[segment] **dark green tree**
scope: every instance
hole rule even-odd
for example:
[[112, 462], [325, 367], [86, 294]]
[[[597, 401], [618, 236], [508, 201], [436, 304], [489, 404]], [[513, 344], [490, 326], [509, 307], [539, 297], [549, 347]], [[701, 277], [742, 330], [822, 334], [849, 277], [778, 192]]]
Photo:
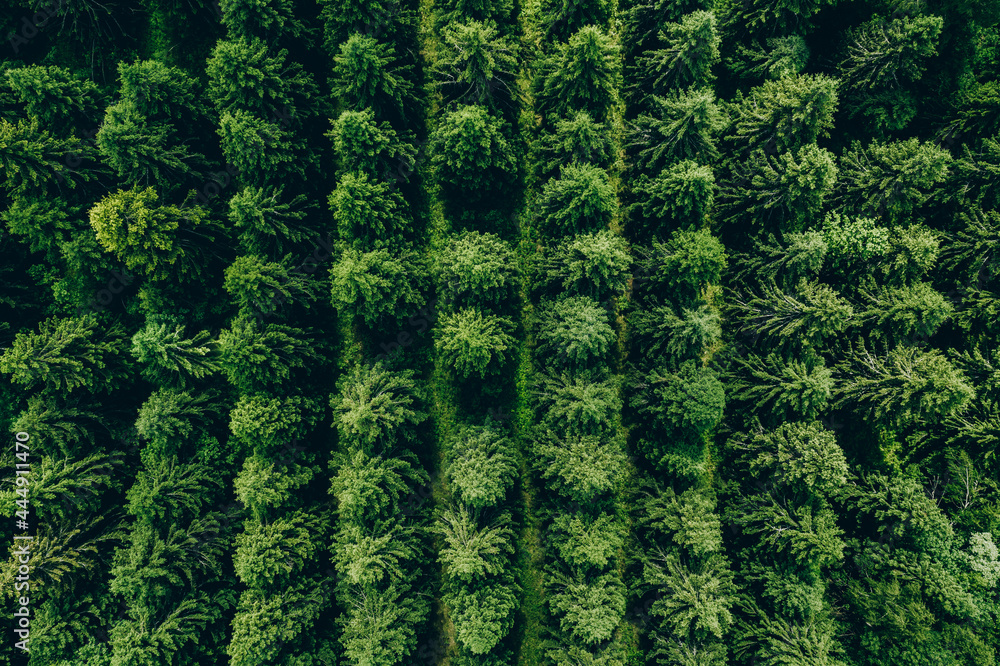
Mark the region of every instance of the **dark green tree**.
[[444, 94], [445, 100], [490, 107], [507, 106], [517, 98], [515, 82], [517, 71], [517, 47], [509, 38], [499, 35], [495, 23], [470, 21], [446, 25], [442, 35], [442, 49], [433, 65], [433, 73]]
[[311, 75], [298, 63], [289, 60], [287, 49], [271, 49], [265, 41], [257, 37], [218, 41], [207, 64], [207, 75], [209, 80], [208, 95], [219, 114], [246, 111], [261, 118], [281, 111], [293, 119], [313, 113], [320, 102], [318, 90]]
[[102, 95], [97, 85], [89, 79], [81, 77], [70, 70], [57, 66], [30, 65], [6, 69], [4, 75], [14, 97], [23, 104], [28, 116], [57, 131], [83, 127], [89, 121], [97, 121], [97, 113], [102, 101]]
[[541, 228], [551, 236], [557, 237], [602, 230], [609, 225], [617, 207], [616, 195], [608, 175], [604, 170], [589, 164], [568, 164], [562, 168], [559, 178], [550, 180], [545, 184], [538, 203], [541, 219]]
[[739, 97], [734, 107], [730, 138], [739, 154], [746, 155], [759, 149], [770, 155], [799, 149], [829, 135], [838, 102], [839, 80], [819, 74], [782, 78], [767, 82], [750, 90], [746, 97]]
[[851, 405], [879, 421], [892, 425], [907, 425], [916, 422], [935, 422], [963, 410], [977, 394], [962, 371], [937, 350], [923, 351], [913, 346], [898, 346], [882, 354], [872, 353], [860, 342], [853, 347], [851, 356], [839, 366], [846, 376], [839, 386], [836, 405]]
[[628, 130], [627, 148], [632, 156], [632, 166], [641, 173], [656, 174], [676, 162], [687, 159], [702, 163], [713, 161], [719, 157], [715, 137], [726, 125], [724, 116], [716, 103], [713, 90], [706, 88], [677, 91], [666, 97], [652, 96], [648, 98], [650, 110], [638, 116]]
[[53, 393], [66, 394], [77, 388], [85, 388], [92, 392], [103, 391], [114, 387], [126, 370], [124, 355], [126, 342], [120, 325], [102, 327], [94, 316], [79, 317], [51, 317], [40, 323], [38, 332], [19, 332], [13, 343], [0, 357], [0, 371], [11, 376], [11, 381], [31, 389], [43, 388]]
[[426, 278], [426, 268], [416, 254], [408, 251], [394, 255], [383, 249], [365, 253], [349, 248], [343, 252], [339, 259], [331, 268], [331, 294], [334, 307], [362, 320], [371, 327], [383, 319], [405, 318], [414, 314], [425, 303], [421, 294]]
[[612, 14], [612, 4], [607, 0], [545, 0], [540, 7], [546, 28], [546, 40], [553, 43], [563, 42], [583, 27], [591, 25], [600, 26], [606, 26]]
[[257, 187], [249, 186], [236, 193], [229, 201], [228, 219], [239, 231], [238, 239], [242, 250], [261, 257], [282, 256], [295, 244], [308, 238], [313, 234], [306, 221], [308, 204], [306, 196], [301, 194], [286, 198], [284, 194], [285, 184], [274, 187]]
[[318, 422], [320, 409], [317, 400], [301, 396], [294, 396], [283, 398], [271, 397], [263, 393], [243, 394], [230, 413], [230, 429], [234, 437], [245, 446], [247, 451], [257, 451], [268, 456], [290, 440], [304, 437]]
[[581, 434], [565, 434], [539, 426], [533, 436], [534, 466], [548, 488], [572, 501], [587, 503], [611, 492], [624, 472], [626, 460], [622, 445], [615, 437]]
[[596, 381], [584, 374], [579, 374], [573, 377], [555, 374], [549, 375], [539, 373], [535, 382], [533, 401], [542, 427], [561, 433], [566, 437], [582, 435], [600, 436], [611, 431], [621, 408], [621, 399], [612, 380]]
[[339, 52], [334, 58], [333, 76], [330, 87], [346, 109], [358, 111], [368, 108], [373, 108], [377, 120], [393, 120], [404, 117], [404, 112], [417, 103], [414, 96], [411, 69], [408, 65], [398, 63], [394, 46], [357, 33], [340, 44]]
[[430, 162], [436, 170], [438, 179], [464, 200], [478, 200], [486, 192], [511, 179], [517, 168], [512, 149], [504, 133], [501, 120], [492, 116], [484, 106], [464, 106], [443, 115], [431, 136], [432, 157]]
[[219, 370], [219, 345], [206, 330], [199, 331], [190, 339], [184, 335], [185, 325], [175, 320], [147, 320], [146, 326], [132, 337], [131, 353], [142, 366], [143, 375], [160, 385], [184, 385], [201, 378], [209, 376]]
[[237, 257], [225, 270], [223, 287], [243, 313], [253, 316], [265, 316], [271, 314], [284, 303], [295, 302], [307, 308], [318, 296], [320, 287], [319, 282], [306, 273], [287, 267], [294, 256], [288, 254], [279, 262], [266, 262], [253, 255]]
[[465, 231], [452, 235], [447, 246], [436, 258], [435, 271], [437, 276], [439, 300], [455, 308], [501, 306], [515, 295], [517, 271], [514, 255], [508, 243], [494, 234], [475, 231]]
[[550, 174], [557, 171], [563, 165], [573, 163], [589, 163], [602, 168], [608, 168], [614, 159], [612, 137], [604, 124], [596, 123], [586, 111], [578, 111], [557, 121], [552, 131], [542, 133], [536, 145], [536, 149], [539, 155], [539, 169], [544, 174]]
[[259, 187], [276, 180], [282, 175], [292, 178], [304, 176], [308, 162], [301, 157], [302, 142], [296, 140], [278, 124], [258, 117], [247, 111], [240, 109], [232, 113], [226, 111], [222, 114], [217, 132], [221, 138], [223, 153], [228, 161], [239, 173], [244, 184]]
[[341, 241], [361, 250], [371, 250], [399, 245], [410, 231], [411, 224], [406, 203], [399, 191], [388, 183], [372, 179], [364, 172], [343, 174], [328, 200], [335, 219]]
[[750, 221], [786, 232], [803, 231], [822, 211], [825, 200], [833, 191], [837, 181], [838, 171], [833, 155], [815, 144], [806, 144], [797, 150], [780, 153], [772, 157], [758, 151], [736, 168], [732, 177], [723, 184], [720, 200], [721, 216], [732, 223]]
[[763, 357], [752, 354], [739, 361], [744, 376], [732, 383], [732, 395], [750, 405], [759, 413], [768, 414], [776, 421], [798, 418], [809, 420], [816, 418], [824, 412], [834, 393], [835, 387], [832, 371], [823, 364], [822, 359], [807, 357], [803, 360], [786, 360], [773, 353]]
[[637, 67], [643, 72], [647, 90], [653, 94], [661, 95], [669, 90], [703, 86], [711, 83], [713, 78], [711, 68], [720, 58], [719, 46], [721, 42], [716, 30], [715, 15], [709, 11], [696, 11], [682, 17], [679, 22], [666, 24], [658, 35], [666, 48], [651, 50], [637, 59]]
[[586, 296], [601, 300], [624, 293], [630, 277], [631, 259], [627, 244], [621, 236], [609, 230], [603, 230], [590, 233], [577, 235], [547, 249], [537, 261], [534, 282], [540, 288], [547, 288], [552, 292]]
[[632, 209], [652, 221], [645, 226], [655, 231], [662, 231], [669, 227], [690, 229], [705, 226], [714, 203], [716, 184], [712, 169], [690, 160], [684, 160], [664, 169], [656, 178], [640, 176], [632, 187], [639, 200], [632, 205]]
[[615, 102], [621, 79], [619, 47], [612, 37], [606, 34], [597, 25], [588, 25], [581, 28], [571, 36], [567, 43], [559, 45], [555, 53], [542, 63], [541, 69], [535, 80], [536, 98], [536, 111], [545, 116], [565, 117], [574, 111], [586, 111], [596, 122], [605, 122], [611, 107]]
[[[102, 247], [122, 260], [130, 270], [137, 270], [156, 280], [162, 280], [175, 275], [178, 268], [174, 267], [185, 254], [185, 244], [181, 237], [182, 232], [191, 232], [201, 225], [208, 216], [207, 210], [198, 206], [180, 207], [160, 203], [154, 188], [140, 189], [136, 187], [129, 190], [120, 190], [105, 197], [89, 211], [90, 223]], [[180, 270], [194, 270], [189, 261], [180, 261]]]
[[0, 118], [0, 161], [5, 177], [5, 188], [10, 194], [19, 195], [31, 192], [43, 193], [54, 185], [61, 190], [62, 184], [73, 190], [78, 184], [92, 180], [94, 175], [91, 170], [74, 168], [67, 157], [73, 156], [82, 161], [94, 161], [96, 152], [77, 137], [59, 138], [42, 129], [38, 120], [18, 120], [15, 124]]
[[856, 141], [840, 160], [838, 192], [840, 202], [847, 210], [863, 216], [879, 216], [891, 221], [899, 221], [926, 202], [934, 193], [936, 188], [946, 180], [953, 159], [947, 150], [914, 138], [903, 141], [873, 142], [864, 148]]
[[381, 363], [368, 367], [358, 364], [338, 381], [338, 392], [331, 395], [330, 402], [334, 416], [334, 425], [342, 437], [366, 447], [379, 443], [390, 448], [399, 435], [406, 435], [412, 427], [426, 419], [427, 414], [419, 410], [423, 395], [414, 380], [412, 371], [389, 371]]
[[393, 178], [397, 173], [408, 174], [413, 170], [417, 152], [415, 147], [400, 138], [387, 121], [376, 122], [373, 109], [365, 108], [360, 110], [344, 110], [336, 120], [331, 120], [332, 129], [324, 135], [332, 140], [338, 160], [338, 176], [360, 171], [372, 178]]
[[271, 41], [279, 39], [308, 37], [310, 32], [303, 22], [294, 17], [292, 0], [220, 0], [219, 8], [222, 14], [222, 22], [231, 37], [244, 38], [265, 37]]
[[324, 360], [323, 347], [312, 331], [275, 323], [263, 323], [247, 317], [239, 317], [219, 333], [218, 346], [221, 357], [219, 362], [230, 383], [242, 393], [265, 390], [284, 385], [291, 380], [297, 370], [308, 372]]
[[480, 508], [494, 507], [500, 504], [513, 484], [518, 472], [517, 461], [512, 441], [493, 425], [488, 423], [484, 426], [463, 425], [449, 438], [446, 456], [446, 477], [456, 499], [465, 505]]
[[591, 298], [586, 296], [570, 296], [541, 306], [538, 317], [536, 358], [549, 368], [561, 371], [576, 372], [593, 368], [604, 368], [609, 354], [616, 339], [615, 330], [610, 326], [608, 312]]
[[703, 300], [711, 286], [719, 284], [727, 266], [728, 259], [723, 244], [706, 229], [693, 230], [675, 230], [666, 242], [654, 240], [651, 249], [643, 252], [640, 265], [641, 275], [646, 278], [641, 293], [655, 293], [663, 289], [669, 289], [674, 302], [684, 306]]

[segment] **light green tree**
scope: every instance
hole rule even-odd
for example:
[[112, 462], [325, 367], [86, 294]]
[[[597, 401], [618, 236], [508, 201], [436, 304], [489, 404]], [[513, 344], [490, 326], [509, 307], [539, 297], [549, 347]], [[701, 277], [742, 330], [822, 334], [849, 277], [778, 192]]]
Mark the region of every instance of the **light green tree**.
[[438, 329], [435, 336], [435, 348], [446, 367], [454, 369], [460, 379], [466, 379], [476, 376], [483, 379], [500, 371], [501, 367], [512, 357], [516, 341], [511, 334], [514, 328], [510, 319], [486, 313], [477, 308], [469, 307], [440, 317]]
[[30, 331], [19, 332], [0, 358], [0, 371], [11, 376], [11, 381], [31, 389], [44, 389], [55, 394], [66, 394], [78, 388], [87, 388], [91, 393], [111, 389], [127, 370], [123, 357], [126, 350], [126, 342], [120, 325], [102, 327], [94, 316], [61, 318], [52, 317], [41, 322], [37, 333]]
[[101, 246], [124, 262], [127, 268], [138, 271], [155, 280], [165, 280], [177, 271], [195, 270], [182, 260], [180, 267], [173, 268], [185, 253], [185, 245], [191, 244], [182, 240], [182, 232], [191, 232], [207, 221], [208, 211], [198, 206], [180, 207], [160, 204], [154, 188], [141, 189], [135, 187], [129, 190], [120, 190], [105, 197], [91, 209], [89, 215], [90, 223]]

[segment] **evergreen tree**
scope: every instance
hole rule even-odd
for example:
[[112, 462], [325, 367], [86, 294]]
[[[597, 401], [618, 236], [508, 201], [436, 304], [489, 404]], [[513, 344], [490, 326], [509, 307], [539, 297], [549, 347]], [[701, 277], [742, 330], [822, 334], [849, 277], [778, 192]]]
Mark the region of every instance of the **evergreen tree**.
[[401, 194], [388, 183], [376, 181], [363, 172], [343, 174], [328, 200], [334, 215], [341, 240], [363, 251], [398, 245], [410, 230], [411, 225], [405, 202]]
[[632, 166], [641, 173], [654, 174], [678, 161], [687, 159], [702, 163], [718, 159], [719, 153], [716, 147], [715, 137], [725, 126], [724, 116], [715, 101], [715, 96], [710, 87], [676, 92], [666, 97], [650, 96], [649, 101], [650, 110], [638, 116], [629, 130], [627, 147], [634, 156]]
[[393, 121], [404, 117], [404, 110], [411, 108], [416, 102], [413, 93], [412, 76], [407, 65], [398, 64], [394, 47], [390, 44], [382, 43], [373, 38], [354, 33], [350, 38], [340, 44], [339, 53], [335, 56], [331, 87], [335, 95], [347, 109], [358, 111], [372, 107], [376, 119]]
[[609, 111], [614, 102], [621, 78], [619, 52], [619, 46], [596, 25], [588, 25], [581, 28], [570, 37], [568, 42], [559, 46], [556, 52], [542, 64], [540, 72], [535, 80], [536, 96], [536, 110], [544, 116], [565, 116], [574, 111], [586, 111], [596, 122], [605, 122]]
[[439, 559], [445, 567], [447, 576], [469, 583], [481, 578], [502, 573], [506, 568], [507, 555], [513, 553], [513, 533], [509, 526], [510, 516], [506, 514], [488, 515], [479, 510], [470, 510], [463, 505], [445, 510], [440, 516], [437, 528], [444, 540], [444, 546], [440, 552]]
[[731, 138], [742, 154], [748, 154], [759, 149], [770, 155], [786, 151], [793, 151], [816, 142], [819, 138], [829, 136], [829, 130], [833, 125], [833, 116], [838, 104], [838, 80], [824, 75], [803, 75], [794, 78], [788, 77], [766, 82], [750, 91], [746, 98], [740, 99], [734, 109], [733, 130]]
[[412, 371], [392, 372], [380, 364], [369, 367], [357, 365], [337, 383], [339, 391], [331, 396], [330, 403], [334, 413], [334, 425], [343, 437], [367, 447], [377, 442], [391, 447], [398, 434], [406, 434], [411, 427], [422, 422], [428, 416], [417, 408], [423, 397], [412, 377]]
[[517, 47], [507, 38], [499, 35], [496, 26], [488, 22], [470, 21], [446, 25], [442, 34], [443, 48], [432, 68], [438, 84], [442, 88], [447, 102], [453, 100], [466, 104], [488, 106], [507, 106], [518, 97], [514, 84], [517, 72]]
[[488, 422], [485, 426], [462, 426], [449, 438], [446, 456], [446, 475], [453, 494], [462, 504], [477, 508], [493, 507], [501, 503], [512, 486], [518, 470], [512, 442]]
[[92, 393], [111, 389], [124, 374], [123, 358], [125, 342], [120, 324], [109, 328], [101, 327], [94, 316], [61, 318], [52, 317], [40, 323], [38, 332], [19, 332], [13, 343], [0, 357], [0, 371], [11, 376], [11, 381], [32, 389], [43, 388], [49, 392], [64, 395], [78, 388], [85, 388]]
[[744, 163], [737, 167], [732, 178], [723, 184], [720, 205], [722, 215], [731, 222], [751, 220], [785, 232], [801, 232], [821, 211], [827, 197], [833, 192], [839, 171], [832, 156], [828, 151], [811, 144], [807, 144], [793, 152], [784, 152], [772, 157], [757, 151]]
[[660, 33], [660, 38], [666, 48], [649, 51], [638, 59], [637, 66], [644, 72], [648, 90], [654, 94], [661, 95], [668, 90], [702, 86], [712, 83], [711, 67], [720, 59], [719, 45], [720, 40], [716, 30], [714, 13], [707, 11], [696, 11], [682, 17], [678, 23], [668, 23]]
[[595, 381], [585, 374], [579, 374], [571, 378], [567, 375], [551, 375], [539, 374], [535, 383], [534, 402], [542, 427], [569, 435], [584, 435], [599, 436], [609, 431], [621, 407], [621, 400], [611, 380]]
[[323, 346], [312, 331], [275, 323], [262, 323], [246, 317], [239, 317], [231, 323], [230, 327], [221, 331], [218, 341], [220, 356], [219, 362], [230, 383], [242, 393], [264, 390], [282, 385], [291, 380], [296, 370], [309, 371], [324, 360]]
[[426, 270], [415, 253], [407, 251], [394, 256], [384, 249], [361, 253], [349, 247], [331, 268], [331, 294], [334, 307], [360, 319], [370, 326], [383, 319], [406, 318], [417, 312], [424, 303], [421, 293], [426, 277]]
[[283, 444], [290, 440], [304, 437], [318, 421], [318, 404], [314, 399], [300, 396], [293, 396], [285, 398], [270, 397], [264, 393], [242, 394], [230, 414], [230, 429], [237, 441], [244, 445], [246, 451], [258, 451], [266, 455], [272, 454]]
[[762, 412], [769, 412], [774, 420], [794, 418], [813, 419], [823, 413], [833, 395], [835, 386], [831, 370], [824, 365], [821, 359], [808, 357], [803, 360], [785, 360], [773, 353], [763, 358], [752, 354], [739, 362], [748, 378], [734, 382], [732, 394]]
[[142, 366], [143, 373], [151, 380], [161, 385], [183, 385], [200, 378], [208, 376], [219, 370], [218, 358], [219, 350], [217, 342], [212, 339], [208, 331], [202, 330], [195, 334], [193, 338], [185, 339], [183, 323], [164, 320], [149, 320], [144, 328], [133, 336], [131, 353]]
[[135, 187], [129, 190], [120, 190], [105, 197], [89, 211], [90, 223], [102, 247], [117, 256], [131, 270], [138, 270], [155, 280], [167, 279], [176, 269], [172, 267], [181, 260], [181, 272], [198, 271], [191, 261], [183, 261], [186, 246], [191, 242], [183, 242], [183, 234], [189, 234], [205, 223], [208, 212], [199, 206], [191, 206], [184, 209], [171, 205], [158, 204], [156, 191], [151, 187], [143, 189]]
[[285, 184], [274, 187], [257, 187], [249, 186], [236, 193], [229, 201], [228, 219], [239, 231], [239, 244], [245, 252], [263, 257], [283, 256], [292, 245], [308, 238], [312, 233], [306, 222], [307, 197], [302, 194], [284, 199]]
[[516, 164], [511, 147], [506, 137], [500, 120], [492, 116], [484, 106], [463, 106], [445, 114], [431, 134], [432, 163], [441, 182], [464, 199], [475, 201], [483, 197], [484, 193], [510, 180], [516, 172]]
[[864, 216], [881, 216], [893, 221], [900, 220], [927, 201], [934, 193], [935, 187], [945, 182], [952, 159], [946, 150], [914, 138], [903, 141], [874, 142], [864, 148], [857, 142], [842, 156], [839, 172], [839, 199], [848, 210]]
[[962, 410], [975, 396], [975, 391], [962, 372], [937, 350], [924, 351], [908, 346], [898, 346], [881, 355], [871, 352], [862, 343], [853, 347], [851, 357], [841, 365], [842, 372], [851, 372], [839, 388], [837, 405], [854, 405], [874, 418], [892, 425], [905, 425], [917, 422], [934, 422]]
[[287, 49], [274, 50], [269, 48], [266, 42], [257, 37], [218, 41], [207, 64], [209, 83], [208, 93], [218, 113], [248, 112], [261, 117], [281, 111], [294, 118], [313, 113], [320, 102], [318, 90], [311, 75], [303, 70], [299, 63], [289, 61]]
[[585, 296], [572, 296], [547, 304], [543, 304], [538, 319], [536, 357], [549, 368], [571, 372], [604, 367], [616, 336], [608, 320], [608, 314], [598, 303]]
[[609, 225], [617, 205], [616, 194], [606, 171], [589, 164], [570, 164], [563, 167], [559, 178], [549, 180], [545, 185], [538, 202], [541, 218], [541, 227], [551, 236], [557, 237], [602, 230]]
[[448, 246], [437, 256], [435, 271], [437, 275], [439, 300], [454, 308], [473, 307], [501, 306], [515, 295], [516, 266], [513, 253], [509, 245], [495, 234], [472, 231], [465, 231], [451, 236]]
[[136, 186], [146, 186], [167, 187], [182, 180], [193, 173], [203, 161], [203, 155], [189, 152], [186, 146], [179, 142], [173, 127], [166, 123], [152, 121], [140, 115], [128, 103], [120, 103], [107, 108], [104, 120], [97, 135], [96, 144], [104, 160], [118, 175], [125, 184]]
[[222, 22], [231, 37], [246, 38], [265, 36], [271, 41], [282, 38], [297, 38], [309, 35], [309, 29], [293, 15], [293, 2], [289, 0], [220, 0], [219, 8], [222, 14]]
[[286, 255], [281, 262], [265, 262], [254, 255], [237, 257], [225, 270], [223, 287], [243, 313], [259, 316], [269, 315], [280, 306], [291, 301], [301, 304], [307, 308], [318, 297], [319, 283], [303, 272], [288, 268], [286, 264], [291, 263], [292, 255]]
[[738, 44], [735, 49], [739, 55], [726, 60], [729, 68], [745, 77], [758, 77], [769, 79], [793, 78], [800, 74], [810, 59], [810, 50], [803, 36], [796, 34], [780, 37], [767, 38], [762, 46], [759, 41], [754, 41], [749, 48]]
[[[84, 78], [65, 68], [56, 66], [31, 65], [6, 69], [4, 75], [15, 99], [22, 103], [28, 116], [56, 131], [78, 129], [97, 119], [97, 111], [101, 104], [102, 96], [98, 87], [91, 79]], [[66, 120], [71, 120], [67, 127]]]
[[235, 167], [245, 185], [261, 187], [282, 178], [302, 177], [305, 173], [308, 162], [300, 156], [301, 141], [293, 141], [292, 136], [278, 124], [255, 116], [247, 111], [240, 109], [232, 113], [227, 111], [222, 114], [217, 132], [221, 138], [222, 149], [227, 161]]
[[0, 161], [6, 178], [6, 191], [15, 196], [32, 192], [41, 194], [55, 185], [60, 189], [65, 185], [72, 190], [79, 184], [93, 179], [93, 171], [73, 168], [65, 156], [74, 155], [85, 161], [95, 160], [94, 150], [75, 137], [59, 138], [42, 129], [38, 120], [11, 122], [0, 118]]
[[543, 132], [536, 145], [539, 158], [539, 169], [544, 174], [550, 174], [557, 171], [563, 165], [573, 163], [580, 164], [589, 163], [601, 168], [608, 168], [614, 159], [611, 135], [604, 124], [594, 122], [590, 114], [584, 111], [578, 111], [557, 121], [552, 132]]
[[625, 469], [625, 455], [620, 442], [613, 438], [596, 435], [562, 433], [539, 426], [533, 436], [535, 460], [533, 464], [548, 488], [572, 501], [584, 503], [590, 502], [612, 491]]
[[704, 226], [713, 207], [716, 187], [714, 173], [710, 167], [702, 166], [691, 160], [684, 160], [666, 168], [655, 178], [642, 176], [634, 183], [634, 190], [639, 199], [631, 208], [654, 221], [647, 225], [655, 231], [664, 230], [667, 226], [694, 229]]
[[589, 25], [605, 26], [611, 17], [612, 5], [606, 0], [547, 0], [541, 4], [541, 11], [546, 27], [546, 40], [555, 43], [565, 41], [582, 28]]
[[338, 160], [338, 176], [359, 171], [372, 178], [392, 178], [394, 170], [409, 174], [413, 170], [417, 148], [401, 139], [387, 121], [376, 122], [373, 108], [359, 110], [344, 110], [336, 120], [331, 120], [332, 129], [324, 135], [332, 140]]
[[547, 249], [537, 260], [533, 282], [540, 288], [546, 288], [551, 292], [585, 296], [598, 300], [603, 300], [623, 293], [629, 281], [631, 260], [626, 243], [620, 235], [607, 229], [587, 234], [579, 234]]
[[485, 313], [477, 308], [464, 308], [453, 313], [441, 315], [435, 339], [435, 349], [446, 367], [455, 371], [459, 379], [468, 379], [474, 376], [484, 379], [489, 375], [498, 373], [504, 364], [511, 359], [515, 341], [510, 334], [514, 327], [512, 322], [507, 318]]

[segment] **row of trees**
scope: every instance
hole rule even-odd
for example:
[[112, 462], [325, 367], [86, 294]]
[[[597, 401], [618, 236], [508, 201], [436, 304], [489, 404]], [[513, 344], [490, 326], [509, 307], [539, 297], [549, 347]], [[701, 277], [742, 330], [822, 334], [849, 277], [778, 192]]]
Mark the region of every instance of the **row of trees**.
[[325, 36], [324, 46], [333, 64], [331, 82], [339, 113], [326, 135], [334, 147], [336, 184], [327, 200], [335, 224], [334, 262], [330, 270], [330, 299], [337, 312], [344, 343], [343, 374], [330, 398], [339, 443], [330, 464], [337, 516], [332, 552], [337, 575], [341, 655], [349, 664], [381, 666], [413, 662], [432, 607], [427, 562], [432, 556], [428, 506], [416, 491], [429, 488], [430, 480], [419, 454], [426, 449], [427, 430], [421, 426], [429, 417], [430, 392], [398, 345], [388, 355], [374, 346], [387, 335], [395, 338], [400, 325], [425, 307], [429, 281], [416, 182], [408, 181], [414, 169], [423, 114], [415, 47], [416, 13], [408, 7], [379, 3], [358, 6], [328, 1], [322, 7]]
[[263, 8], [228, 2], [221, 7], [226, 34], [217, 41], [207, 61], [208, 92], [225, 162], [233, 167], [235, 186], [226, 213], [239, 252], [223, 271], [223, 284], [233, 315], [218, 342], [233, 402], [229, 414], [230, 446], [236, 467], [232, 489], [243, 520], [233, 542], [233, 570], [240, 583], [226, 651], [230, 664], [334, 664], [338, 657], [333, 618], [335, 577], [329, 554], [334, 539], [333, 512], [322, 473], [326, 437], [317, 428], [325, 414], [324, 404], [314, 396], [328, 386], [316, 369], [327, 365], [330, 350], [316, 330], [298, 325], [319, 299], [318, 277], [289, 264], [307, 241], [313, 241], [322, 229], [309, 201], [317, 195], [315, 183], [322, 182], [317, 149], [309, 141], [328, 106], [313, 77], [289, 51], [304, 34], [303, 24], [290, 5], [274, 3]]
[[429, 21], [440, 28], [440, 39], [431, 42], [429, 74], [436, 91], [428, 150], [444, 227], [433, 236], [437, 321], [434, 331], [442, 482], [446, 498], [435, 514], [443, 577], [441, 597], [458, 646], [451, 663], [464, 666], [513, 664], [512, 631], [521, 601], [520, 572], [516, 565], [521, 508], [520, 495], [515, 493], [522, 461], [507, 419], [514, 392], [512, 377], [519, 358], [519, 261], [510, 243], [518, 231], [510, 222], [522, 184], [517, 155], [522, 151], [515, 124], [521, 107], [517, 80], [520, 30], [508, 4], [479, 5], [445, 1], [435, 7]]
[[632, 594], [639, 609], [648, 663], [730, 664], [727, 636], [733, 625], [736, 587], [722, 540], [722, 525], [717, 507], [713, 441], [723, 417], [726, 392], [713, 360], [722, 348], [722, 276], [727, 267], [727, 252], [710, 230], [716, 202], [717, 139], [724, 122], [712, 86], [713, 68], [720, 59], [720, 38], [712, 8], [701, 2], [655, 14], [649, 5], [633, 3], [625, 13], [626, 42], [630, 47], [625, 54], [627, 151], [628, 224], [637, 258], [629, 311], [628, 418], [631, 448], [636, 452], [643, 486], [634, 496], [638, 548], [630, 566]]
[[533, 371], [528, 388], [533, 419], [528, 450], [545, 497], [538, 510], [542, 532], [544, 587], [548, 624], [543, 648], [546, 664], [622, 664], [627, 638], [622, 631], [627, 595], [621, 572], [626, 531], [618, 498], [628, 471], [622, 434], [619, 325], [616, 315], [628, 281], [631, 263], [627, 245], [617, 231], [620, 216], [615, 180], [618, 165], [621, 81], [618, 38], [610, 32], [610, 13], [604, 3], [584, 3], [578, 7], [543, 2], [540, 28], [548, 39], [533, 78], [534, 110], [539, 119], [532, 151], [534, 190], [530, 239], [540, 247], [530, 259], [532, 295], [530, 338], [533, 342]]

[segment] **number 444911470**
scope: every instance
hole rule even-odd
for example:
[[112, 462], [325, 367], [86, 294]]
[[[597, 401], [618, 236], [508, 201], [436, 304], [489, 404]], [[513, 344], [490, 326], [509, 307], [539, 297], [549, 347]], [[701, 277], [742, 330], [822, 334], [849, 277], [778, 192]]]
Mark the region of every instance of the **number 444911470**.
[[15, 472], [16, 476], [15, 481], [17, 498], [16, 502], [18, 509], [14, 514], [22, 521], [26, 521], [28, 514], [28, 476], [30, 469], [28, 461], [29, 449], [27, 442], [28, 437], [26, 433], [16, 433], [15, 457], [20, 461], [15, 464]]

